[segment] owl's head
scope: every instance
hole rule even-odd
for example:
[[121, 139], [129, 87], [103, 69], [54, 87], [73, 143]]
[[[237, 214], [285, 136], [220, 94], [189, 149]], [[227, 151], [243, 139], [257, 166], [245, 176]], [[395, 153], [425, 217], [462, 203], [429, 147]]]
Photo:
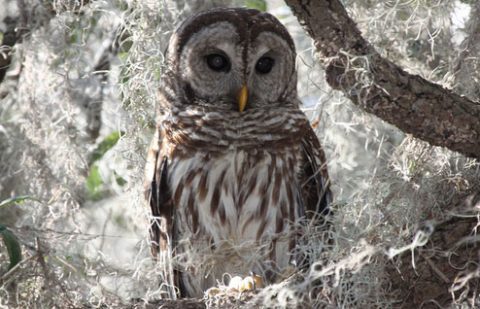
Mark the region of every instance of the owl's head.
[[292, 39], [285, 27], [272, 15], [255, 10], [240, 8], [217, 9], [204, 12], [189, 18], [180, 25], [171, 38], [168, 50], [168, 58], [169, 72], [176, 77], [177, 88], [182, 92], [175, 95], [181, 96], [182, 104], [201, 104], [223, 109], [243, 111], [253, 109], [297, 104], [296, 95], [295, 47]]

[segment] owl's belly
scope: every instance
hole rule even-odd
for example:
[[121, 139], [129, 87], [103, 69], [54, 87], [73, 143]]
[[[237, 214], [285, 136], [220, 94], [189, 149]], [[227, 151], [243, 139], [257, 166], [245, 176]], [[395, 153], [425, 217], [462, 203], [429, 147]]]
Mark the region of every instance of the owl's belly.
[[[248, 152], [244, 151], [229, 151], [217, 157], [211, 157], [204, 153], [198, 152], [193, 157], [172, 162], [170, 173], [170, 183], [176, 210], [175, 235], [175, 242], [184, 244], [182, 250], [201, 251], [200, 256], [217, 257], [227, 264], [222, 267], [220, 261], [215, 262], [214, 272], [221, 276], [222, 272], [235, 270], [239, 273], [253, 271], [265, 263], [276, 269], [282, 270], [288, 265], [290, 258], [289, 252], [295, 243], [292, 231], [293, 224], [299, 216], [297, 180], [297, 170], [295, 152], [276, 154], [265, 151]], [[232, 256], [224, 256], [225, 252], [232, 252]]]
[[295, 161], [291, 154], [273, 154], [263, 151], [252, 154], [245, 151], [230, 151], [221, 156], [212, 158], [200, 152], [188, 159], [174, 161], [171, 166], [170, 181], [176, 209], [188, 224], [188, 232], [196, 233], [202, 230], [213, 237], [214, 243], [227, 239], [231, 241], [258, 241], [263, 237], [280, 233], [288, 227], [290, 221], [295, 221], [297, 215], [297, 182], [296, 177], [298, 168], [294, 165]]

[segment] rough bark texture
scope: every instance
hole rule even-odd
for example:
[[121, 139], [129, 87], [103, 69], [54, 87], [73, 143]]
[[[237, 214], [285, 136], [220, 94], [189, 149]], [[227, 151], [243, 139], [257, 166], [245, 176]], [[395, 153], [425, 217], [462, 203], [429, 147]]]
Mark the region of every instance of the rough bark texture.
[[472, 308], [478, 308], [479, 303], [475, 295], [480, 287], [479, 277], [480, 269], [477, 263], [479, 246], [477, 236], [471, 235], [478, 224], [477, 217], [470, 218], [454, 218], [435, 225], [435, 230], [426, 246], [402, 254], [385, 270], [389, 273], [392, 284], [392, 290], [396, 291], [395, 295], [400, 295], [399, 299], [398, 308], [449, 308], [455, 304], [459, 305], [460, 303], [468, 305]]
[[326, 77], [329, 84], [335, 89], [343, 91], [352, 101], [367, 111], [396, 126], [403, 131], [437, 146], [446, 147], [470, 157], [480, 158], [480, 127], [478, 123], [480, 116], [480, 104], [473, 102], [419, 76], [410, 74], [391, 62], [381, 57], [369, 43], [365, 40], [339, 0], [285, 0], [313, 40], [320, 57], [326, 63]]

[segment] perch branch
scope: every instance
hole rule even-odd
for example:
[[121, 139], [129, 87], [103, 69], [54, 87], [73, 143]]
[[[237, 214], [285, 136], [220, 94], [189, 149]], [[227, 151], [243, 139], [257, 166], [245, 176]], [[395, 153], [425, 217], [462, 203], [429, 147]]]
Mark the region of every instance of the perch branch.
[[409, 74], [401, 68], [383, 57], [365, 40], [339, 0], [285, 0], [301, 24], [313, 39], [319, 57], [326, 66], [326, 79], [331, 87], [342, 91], [352, 102], [365, 110], [394, 125], [403, 131], [428, 142], [433, 145], [445, 147], [471, 157], [480, 159], [480, 104], [474, 102], [417, 75]]

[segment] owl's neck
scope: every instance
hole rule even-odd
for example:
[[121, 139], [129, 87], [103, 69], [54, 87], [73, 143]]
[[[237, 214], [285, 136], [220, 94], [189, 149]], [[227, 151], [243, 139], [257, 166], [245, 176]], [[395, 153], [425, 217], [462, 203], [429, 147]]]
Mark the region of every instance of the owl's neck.
[[263, 109], [251, 109], [241, 113], [236, 111], [209, 111], [204, 108], [196, 106], [190, 106], [186, 109], [180, 110], [175, 108], [161, 117], [162, 130], [168, 140], [184, 147], [194, 148], [196, 150], [217, 151], [224, 152], [234, 149], [251, 150], [257, 150], [259, 146], [263, 149], [271, 149], [280, 150], [293, 142], [300, 142], [304, 135], [308, 122], [303, 112], [297, 108], [285, 107], [267, 110]]

